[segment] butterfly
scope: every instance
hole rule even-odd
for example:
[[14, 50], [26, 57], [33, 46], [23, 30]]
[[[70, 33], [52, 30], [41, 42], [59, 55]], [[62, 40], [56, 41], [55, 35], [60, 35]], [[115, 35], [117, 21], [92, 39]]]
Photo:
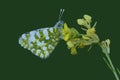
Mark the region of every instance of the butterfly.
[[20, 45], [24, 48], [29, 50], [30, 51], [35, 55], [43, 59], [44, 59], [48, 58], [53, 51], [57, 45], [59, 41], [62, 37], [61, 29], [63, 28], [64, 23], [65, 22], [61, 20], [61, 18], [65, 10], [64, 9], [60, 9], [60, 13], [59, 15], [58, 22], [56, 22], [56, 23], [53, 27], [49, 27], [37, 29], [23, 34], [20, 36], [18, 41]]

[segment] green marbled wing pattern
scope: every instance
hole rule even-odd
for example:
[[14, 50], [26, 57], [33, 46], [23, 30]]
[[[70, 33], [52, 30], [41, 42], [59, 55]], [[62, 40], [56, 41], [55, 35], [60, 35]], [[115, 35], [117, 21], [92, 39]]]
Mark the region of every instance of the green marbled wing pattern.
[[31, 32], [26, 33], [22, 34], [22, 35], [19, 39], [19, 44], [26, 49], [30, 50], [33, 54], [41, 58], [45, 59], [49, 57], [49, 56], [55, 48], [58, 43], [60, 39], [61, 34], [60, 33], [59, 28], [53, 27], [49, 28], [43, 28], [31, 31]]

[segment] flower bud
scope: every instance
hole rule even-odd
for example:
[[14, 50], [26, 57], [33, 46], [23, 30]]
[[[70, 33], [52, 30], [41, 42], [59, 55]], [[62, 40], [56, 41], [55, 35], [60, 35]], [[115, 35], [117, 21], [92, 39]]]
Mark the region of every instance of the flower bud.
[[83, 19], [77, 19], [77, 23], [80, 25], [85, 25], [85, 20]]
[[85, 20], [89, 23], [90, 23], [92, 18], [90, 17], [92, 16], [86, 15], [83, 16]]

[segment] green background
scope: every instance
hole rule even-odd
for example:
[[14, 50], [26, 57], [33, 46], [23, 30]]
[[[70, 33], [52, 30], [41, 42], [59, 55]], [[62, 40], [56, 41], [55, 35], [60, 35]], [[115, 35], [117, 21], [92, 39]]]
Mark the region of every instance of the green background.
[[[68, 79], [75, 80], [77, 79], [82, 80], [115, 80], [115, 79], [112, 73], [108, 68], [104, 62], [102, 58], [103, 54], [99, 46], [95, 45], [93, 47], [90, 51], [91, 52], [87, 52], [88, 48], [88, 47], [81, 49], [78, 50], [78, 55], [74, 56], [71, 55], [64, 41], [60, 41], [58, 45], [52, 54], [48, 59], [44, 60], [41, 59], [35, 56], [29, 51], [21, 47], [18, 43], [18, 38], [19, 38], [21, 34], [40, 28], [45, 27], [52, 27], [57, 22], [60, 8], [65, 8], [65, 12], [62, 18], [70, 27], [74, 27], [79, 30], [76, 20], [81, 17], [85, 14], [87, 14], [91, 15], [93, 19], [93, 24], [96, 20], [98, 23], [96, 27], [97, 33], [102, 41], [108, 38], [112, 39], [111, 40], [111, 53], [110, 55], [112, 60], [114, 64], [115, 65], [120, 68], [120, 60], [119, 55], [120, 57], [119, 45], [120, 37], [119, 39], [120, 29], [119, 30], [120, 17], [119, 0], [65, 0], [53, 0], [55, 1], [50, 0], [28, 1], [15, 0], [11, 0], [7, 1], [3, 1], [0, 6], [1, 8], [1, 13], [0, 11], [1, 16], [0, 27], [1, 27], [0, 32], [1, 37], [0, 40], [1, 44], [0, 61], [0, 71], [1, 75], [0, 76], [1, 80], [9, 80], [7, 79], [15, 80], [19, 80], [30, 79], [35, 80], [39, 79], [50, 80], [66, 80], [64, 79], [70, 80]], [[83, 31], [80, 30], [82, 34]]]

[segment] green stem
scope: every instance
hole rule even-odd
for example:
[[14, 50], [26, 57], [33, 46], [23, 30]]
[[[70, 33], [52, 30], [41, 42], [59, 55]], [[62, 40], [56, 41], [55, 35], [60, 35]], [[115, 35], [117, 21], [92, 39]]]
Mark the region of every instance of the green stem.
[[120, 80], [116, 70], [113, 64], [112, 63], [112, 62], [108, 53], [106, 53], [106, 56], [112, 69], [114, 75], [116, 79], [116, 80]]

